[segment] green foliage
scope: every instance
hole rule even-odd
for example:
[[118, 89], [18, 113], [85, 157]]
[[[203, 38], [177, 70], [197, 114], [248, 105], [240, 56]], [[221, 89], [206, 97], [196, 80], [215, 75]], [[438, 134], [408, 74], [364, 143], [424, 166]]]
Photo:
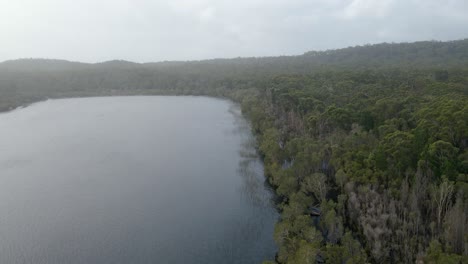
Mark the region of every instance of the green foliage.
[[387, 160], [390, 166], [390, 169], [395, 168], [397, 173], [397, 175], [403, 172], [407, 168], [415, 165], [415, 158], [417, 158], [417, 153], [413, 153], [414, 149], [413, 143], [414, 141], [414, 137], [411, 133], [399, 131], [395, 131], [385, 136], [382, 141], [380, 145], [384, 152], [387, 156]]
[[427, 263], [442, 264], [440, 263], [449, 264], [458, 264], [462, 263], [462, 259], [466, 259], [459, 255], [453, 254], [448, 254], [443, 252], [442, 247], [440, 242], [436, 240], [432, 240], [429, 246], [426, 259]]
[[303, 240], [299, 242], [298, 248], [295, 252], [295, 254], [286, 262], [288, 263], [301, 264], [315, 264], [316, 262], [316, 258], [318, 251], [318, 250], [314, 245]]
[[428, 132], [429, 140], [432, 141], [442, 140], [450, 143], [457, 147], [464, 145], [463, 141], [466, 140], [466, 136], [468, 133], [468, 105], [466, 102], [466, 97], [449, 95], [450, 96], [442, 96], [428, 104], [416, 113], [415, 118], [417, 118], [418, 127]]
[[312, 175], [308, 176], [306, 176], [303, 183], [302, 182], [303, 191], [305, 192], [313, 195], [318, 203], [320, 203], [325, 200], [328, 191], [326, 175], [322, 173], [313, 173]]
[[456, 149], [451, 143], [441, 140], [439, 140], [429, 145], [428, 150], [428, 159], [432, 165], [432, 169], [436, 174], [437, 176], [446, 175], [450, 180], [455, 180], [457, 175], [457, 155], [459, 151], [457, 147]]
[[281, 161], [281, 157], [282, 151], [280, 147], [280, 139], [279, 137], [280, 135], [278, 130], [274, 128], [271, 128], [263, 132], [260, 141], [260, 145], [259, 149], [261, 153], [265, 156], [265, 161], [268, 163], [280, 162]]
[[[305, 215], [301, 215], [289, 220], [283, 220], [276, 224], [274, 234], [274, 238], [279, 247], [278, 258], [280, 262], [289, 263], [297, 263], [293, 260], [301, 261], [309, 261], [311, 256], [319, 249], [322, 236], [312, 225], [312, 222], [309, 216]], [[309, 262], [302, 262], [307, 263]]]

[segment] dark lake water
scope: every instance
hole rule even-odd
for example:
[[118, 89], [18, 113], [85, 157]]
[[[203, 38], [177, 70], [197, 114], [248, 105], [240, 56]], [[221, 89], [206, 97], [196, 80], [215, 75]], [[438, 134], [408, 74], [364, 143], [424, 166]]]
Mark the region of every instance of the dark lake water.
[[263, 260], [274, 258], [275, 250], [272, 234], [277, 214], [271, 203], [272, 194], [264, 183], [262, 165], [255, 151], [251, 133], [237, 106], [228, 101], [202, 97], [114, 97], [50, 100], [0, 115], [0, 263], [32, 263], [36, 264], [75, 263], [259, 263]]

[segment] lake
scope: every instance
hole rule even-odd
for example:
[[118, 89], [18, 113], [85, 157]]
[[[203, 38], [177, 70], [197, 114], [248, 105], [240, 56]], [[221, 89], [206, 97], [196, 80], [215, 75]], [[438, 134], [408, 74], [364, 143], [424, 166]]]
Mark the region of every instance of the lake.
[[273, 193], [265, 183], [262, 164], [255, 151], [255, 144], [247, 122], [242, 118], [238, 106], [226, 100], [203, 97], [137, 96], [133, 97], [104, 97], [50, 100], [5, 113], [0, 114], [0, 263], [89, 263], [256, 263], [273, 258], [276, 250], [273, 240], [273, 228], [278, 216], [272, 202]]

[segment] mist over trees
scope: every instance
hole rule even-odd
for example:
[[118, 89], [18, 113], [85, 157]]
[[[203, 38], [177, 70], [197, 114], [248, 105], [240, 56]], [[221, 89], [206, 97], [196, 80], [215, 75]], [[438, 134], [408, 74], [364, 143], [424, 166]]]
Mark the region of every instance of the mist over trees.
[[[132, 95], [203, 95], [225, 97], [240, 103], [257, 137], [258, 149], [263, 158], [267, 179], [275, 187], [281, 218], [275, 227], [274, 238], [279, 248], [275, 261], [279, 263], [412, 263], [419, 261], [426, 263], [468, 263], [468, 40], [447, 42], [425, 42], [371, 45], [285, 57], [224, 59], [188, 62], [167, 62], [142, 64], [120, 61], [90, 64], [53, 60], [25, 59], [0, 63], [0, 110], [6, 110], [25, 104], [50, 98], [85, 96]], [[320, 218], [311, 212], [320, 207]]]

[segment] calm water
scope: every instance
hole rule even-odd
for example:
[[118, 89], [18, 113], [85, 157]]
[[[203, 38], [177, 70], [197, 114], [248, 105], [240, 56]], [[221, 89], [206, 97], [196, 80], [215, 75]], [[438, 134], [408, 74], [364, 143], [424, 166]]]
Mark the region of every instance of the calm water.
[[252, 137], [245, 121], [240, 117], [239, 108], [227, 101], [201, 97], [109, 97], [54, 100], [47, 101], [0, 115], [0, 263], [100, 263], [255, 263], [274, 258], [273, 226], [277, 216], [271, 202], [271, 193], [264, 184], [261, 164], [253, 148]]

